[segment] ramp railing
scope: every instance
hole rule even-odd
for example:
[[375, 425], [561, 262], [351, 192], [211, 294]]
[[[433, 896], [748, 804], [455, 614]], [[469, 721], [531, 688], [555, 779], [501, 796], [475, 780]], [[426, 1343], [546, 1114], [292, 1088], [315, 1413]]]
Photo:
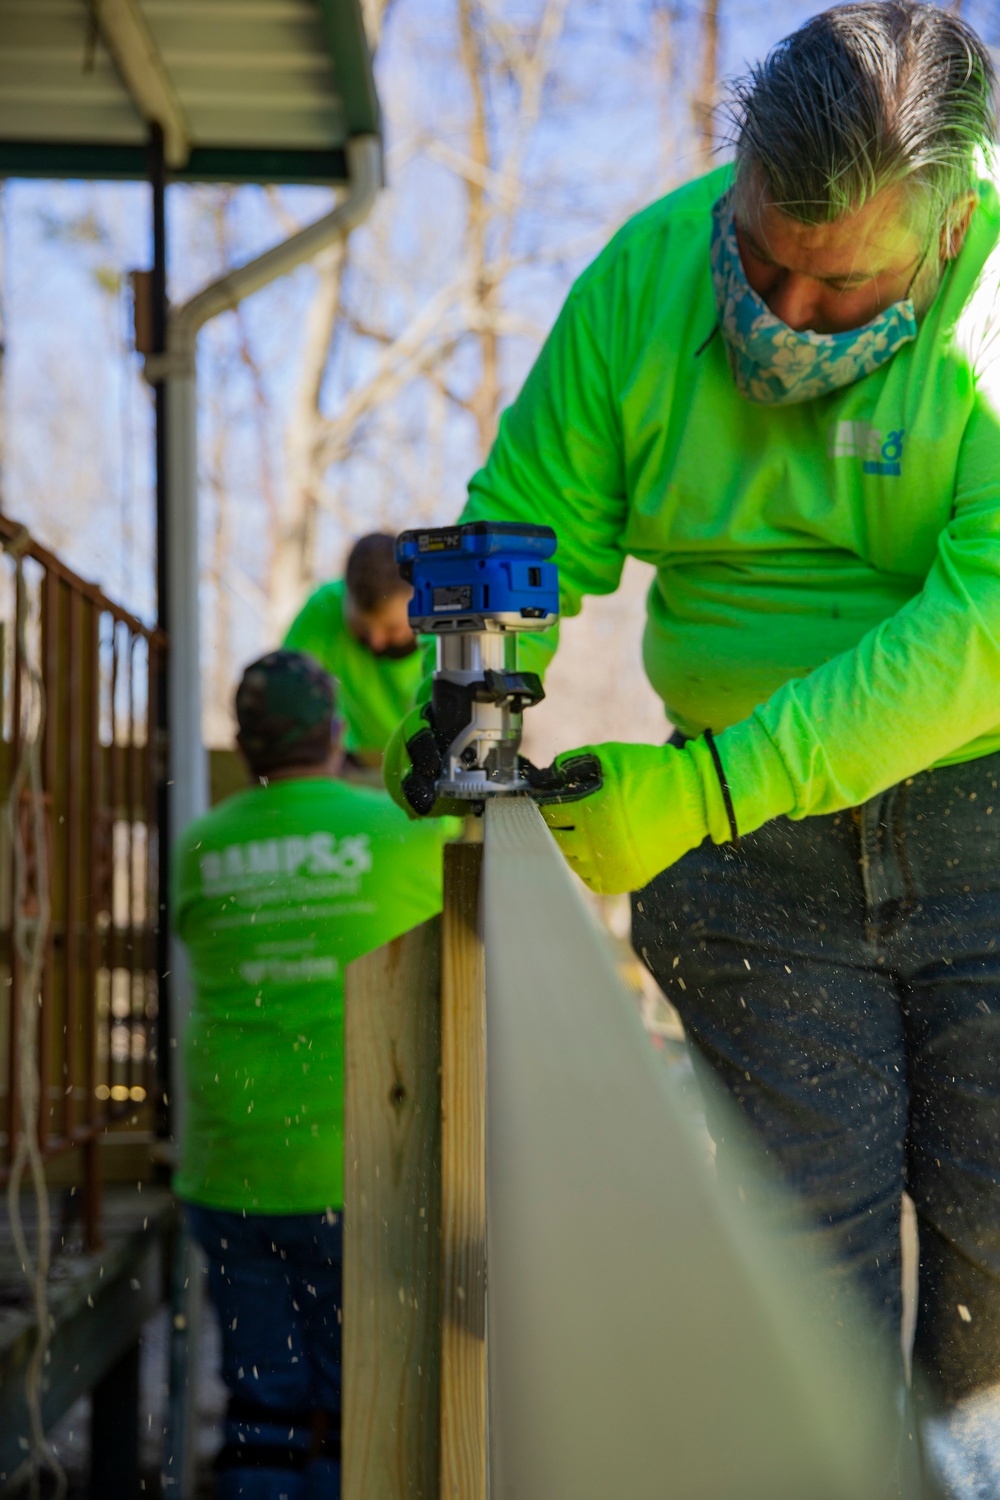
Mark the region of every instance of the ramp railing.
[[0, 831], [0, 1181], [8, 1175], [20, 1116], [18, 1034], [23, 955], [14, 937], [19, 920], [30, 923], [47, 911], [37, 1033], [39, 1096], [36, 1140], [45, 1159], [77, 1147], [83, 1152], [84, 1235], [91, 1244], [99, 1237], [100, 1187], [98, 1139], [110, 1124], [134, 1116], [138, 1128], [151, 1128], [154, 1102], [158, 992], [156, 961], [158, 837], [155, 787], [162, 749], [155, 719], [156, 683], [165, 640], [42, 547], [16, 522], [0, 515], [0, 798], [6, 806], [24, 747], [37, 739], [41, 793], [26, 780]]
[[[889, 1492], [898, 1438], [892, 1378], [868, 1366], [850, 1332], [850, 1299], [828, 1317], [823, 1269], [791, 1252], [806, 1236], [775, 1233], [719, 1184], [674, 1076], [652, 1045], [618, 977], [615, 960], [533, 804], [503, 797], [488, 805], [484, 845], [446, 849], [444, 914], [350, 967], [347, 988], [347, 1051], [344, 1500], [486, 1500], [732, 1500], [875, 1500]], [[755, 1182], [762, 1173], [735, 1120], [725, 1148], [745, 1152]]]

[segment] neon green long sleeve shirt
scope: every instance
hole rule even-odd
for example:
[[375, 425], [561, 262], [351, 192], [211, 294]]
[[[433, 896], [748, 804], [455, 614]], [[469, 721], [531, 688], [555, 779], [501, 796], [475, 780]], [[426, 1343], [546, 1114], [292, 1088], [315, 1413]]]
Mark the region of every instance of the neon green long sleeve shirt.
[[688, 735], [712, 727], [727, 771], [742, 832], [784, 812], [798, 818], [854, 805], [922, 769], [1000, 750], [1000, 204], [994, 185], [984, 182], [969, 232], [914, 340], [886, 365], [848, 387], [801, 406], [767, 407], [745, 401], [733, 384], [716, 321], [709, 265], [710, 207], [728, 183], [728, 167], [683, 187], [631, 220], [577, 281], [515, 404], [504, 414], [489, 461], [473, 478], [464, 519], [522, 519], [555, 527], [564, 613], [577, 613], [583, 596], [615, 590], [627, 554], [655, 565], [643, 645], [644, 667], [671, 720]]
[[410, 823], [383, 793], [321, 777], [304, 777], [248, 788], [227, 799], [182, 831], [173, 863], [175, 929], [188, 949], [195, 995], [184, 1038], [186, 1119], [175, 1191], [183, 1198], [209, 1206], [264, 1214], [303, 1213], [342, 1206], [344, 1173], [344, 980], [347, 963], [434, 915], [442, 905], [442, 843], [459, 830], [454, 819]]
[[379, 657], [354, 636], [346, 620], [346, 581], [339, 579], [321, 586], [311, 594], [288, 629], [283, 645], [290, 649], [309, 653], [338, 681], [338, 710], [345, 722], [344, 742], [346, 751], [370, 754], [383, 751], [392, 731], [414, 703], [424, 672], [420, 650], [402, 658]]

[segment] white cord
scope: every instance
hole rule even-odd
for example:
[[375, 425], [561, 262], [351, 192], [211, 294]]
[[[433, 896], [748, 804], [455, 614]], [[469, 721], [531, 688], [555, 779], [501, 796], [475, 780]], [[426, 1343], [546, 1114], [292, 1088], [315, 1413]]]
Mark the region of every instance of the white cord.
[[[31, 1286], [37, 1324], [37, 1338], [26, 1369], [25, 1386], [29, 1425], [30, 1500], [40, 1500], [42, 1471], [49, 1470], [54, 1480], [53, 1500], [63, 1500], [67, 1487], [66, 1475], [45, 1432], [42, 1411], [43, 1376], [53, 1328], [47, 1297], [51, 1230], [46, 1179], [38, 1135], [41, 1088], [37, 1043], [42, 975], [51, 911], [41, 763], [41, 748], [46, 705], [43, 681], [28, 652], [26, 622], [28, 603], [22, 560], [30, 538], [24, 527], [5, 547], [15, 564], [17, 622], [14, 673], [23, 671], [20, 732], [21, 748], [6, 807], [7, 826], [14, 854], [14, 944], [21, 962], [21, 984], [12, 1002], [18, 1019], [17, 1069], [20, 1111], [7, 1195], [13, 1237], [23, 1270]], [[31, 1255], [21, 1214], [20, 1192], [26, 1166], [30, 1171], [37, 1208], [37, 1254]], [[28, 915], [28, 850], [22, 832], [19, 803], [27, 789], [35, 864], [36, 911]]]

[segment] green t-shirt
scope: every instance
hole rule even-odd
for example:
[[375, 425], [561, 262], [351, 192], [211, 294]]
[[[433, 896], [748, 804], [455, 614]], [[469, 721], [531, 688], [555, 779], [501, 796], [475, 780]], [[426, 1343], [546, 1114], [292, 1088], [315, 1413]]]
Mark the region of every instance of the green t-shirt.
[[411, 822], [383, 793], [327, 779], [304, 777], [239, 792], [187, 827], [175, 857], [174, 923], [190, 954], [195, 999], [184, 1039], [186, 1123], [175, 1190], [183, 1198], [217, 1208], [269, 1213], [309, 1212], [343, 1204], [343, 1125], [344, 1091], [343, 989], [345, 965], [437, 913], [442, 903], [442, 842], [456, 832], [455, 820]]
[[391, 734], [415, 702], [417, 690], [423, 677], [422, 654], [419, 650], [401, 659], [378, 657], [352, 634], [345, 616], [346, 597], [344, 580], [336, 580], [317, 589], [309, 598], [287, 632], [284, 643], [287, 648], [311, 654], [336, 680], [339, 687], [338, 710], [345, 723], [344, 745], [349, 752], [382, 753]]
[[627, 554], [654, 564], [643, 650], [644, 666], [672, 721], [689, 734], [713, 728], [744, 832], [783, 811], [799, 817], [856, 804], [928, 766], [978, 757], [1000, 748], [1000, 208], [994, 184], [985, 181], [964, 247], [949, 269], [916, 337], [874, 373], [817, 400], [782, 407], [753, 404], [735, 389], [716, 317], [710, 268], [711, 206], [728, 185], [730, 168], [723, 168], [662, 199], [628, 223], [575, 285], [515, 404], [505, 412], [488, 463], [472, 480], [464, 519], [523, 520], [555, 527], [564, 612], [575, 614], [583, 596], [615, 590]]

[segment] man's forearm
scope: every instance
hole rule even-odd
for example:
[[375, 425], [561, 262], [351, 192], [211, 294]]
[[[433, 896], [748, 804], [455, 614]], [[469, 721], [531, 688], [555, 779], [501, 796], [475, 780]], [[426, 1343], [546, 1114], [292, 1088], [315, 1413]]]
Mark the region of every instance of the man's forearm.
[[959, 549], [946, 546], [922, 594], [870, 632], [858, 644], [801, 679], [784, 684], [764, 705], [717, 736], [730, 784], [740, 832], [748, 832], [783, 812], [797, 818], [857, 805], [891, 785], [946, 758], [997, 727], [1000, 717], [1000, 548], [995, 577], [979, 568], [974, 591]]

